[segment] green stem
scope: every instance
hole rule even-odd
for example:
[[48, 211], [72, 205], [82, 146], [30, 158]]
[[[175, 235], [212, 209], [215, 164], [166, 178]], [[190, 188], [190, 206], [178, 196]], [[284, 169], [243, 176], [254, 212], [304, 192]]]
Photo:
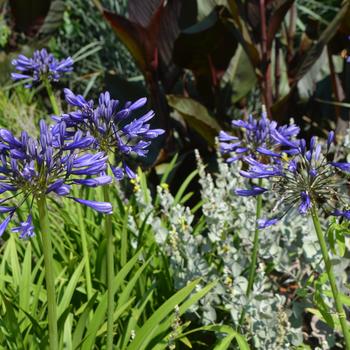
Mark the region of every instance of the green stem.
[[48, 211], [47, 209], [46, 198], [47, 197], [43, 196], [37, 199], [39, 214], [39, 218], [43, 249], [45, 269], [45, 274], [47, 294], [48, 315], [49, 337], [49, 346], [51, 350], [58, 350], [58, 341], [57, 318], [55, 287], [54, 283], [55, 281], [53, 265], [53, 254], [51, 242], [51, 238], [49, 228]]
[[60, 113], [56, 99], [52, 89], [52, 87], [49, 81], [48, 80], [44, 80], [44, 84], [46, 88], [50, 101], [51, 105], [53, 109], [54, 114], [58, 116]]
[[327, 246], [320, 223], [317, 212], [317, 208], [314, 202], [311, 209], [311, 213], [315, 229], [321, 249], [322, 254], [326, 269], [334, 300], [337, 313], [339, 319], [343, 334], [346, 346], [346, 350], [350, 350], [350, 335], [346, 319], [346, 315], [344, 310], [343, 305], [340, 299], [340, 295], [336, 283], [336, 281], [330, 258], [328, 254], [328, 250]]
[[89, 254], [88, 245], [87, 235], [85, 223], [83, 215], [83, 211], [82, 207], [79, 205], [77, 206], [78, 214], [78, 220], [82, 245], [84, 260], [85, 258], [85, 275], [86, 283], [87, 297], [89, 301], [92, 298], [93, 294], [92, 288], [91, 273]]
[[[249, 274], [248, 284], [246, 292], [246, 296], [249, 296], [251, 292], [253, 287], [256, 270], [256, 266], [258, 253], [259, 243], [259, 233], [258, 224], [257, 222], [261, 215], [262, 203], [262, 195], [258, 195], [257, 197], [256, 210], [256, 222], [254, 235], [253, 244], [253, 248], [251, 262]], [[259, 186], [261, 186], [261, 181], [259, 181]]]
[[[258, 195], [257, 197], [256, 206], [256, 219], [254, 236], [253, 241], [253, 248], [250, 267], [249, 268], [249, 272], [248, 283], [246, 291], [246, 295], [248, 298], [253, 288], [256, 271], [257, 258], [258, 254], [259, 244], [259, 238], [258, 219], [259, 219], [261, 215], [262, 203], [262, 195]], [[240, 318], [239, 322], [239, 326], [241, 326], [243, 322], [245, 314], [245, 308], [243, 308]], [[259, 179], [259, 183], [258, 184], [260, 188], [262, 185], [262, 179]]]
[[[114, 271], [113, 242], [113, 238], [112, 219], [111, 215], [105, 215], [105, 226], [107, 257], [107, 293], [108, 297], [107, 308], [107, 350], [113, 350], [113, 323], [114, 301], [114, 297], [112, 288], [113, 286]], [[103, 186], [104, 202], [110, 202], [109, 195], [109, 186]]]

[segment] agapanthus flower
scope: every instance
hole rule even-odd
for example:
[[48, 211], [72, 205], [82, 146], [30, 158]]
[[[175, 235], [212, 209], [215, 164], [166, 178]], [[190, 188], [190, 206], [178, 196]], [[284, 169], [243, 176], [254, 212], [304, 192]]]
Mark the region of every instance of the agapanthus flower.
[[60, 124], [58, 132], [54, 134], [42, 119], [40, 123], [40, 136], [36, 139], [28, 136], [27, 132], [23, 131], [18, 139], [11, 132], [5, 129], [0, 129], [0, 213], [7, 214], [6, 218], [0, 226], [0, 236], [2, 235], [14, 214], [26, 201], [30, 206], [28, 218], [12, 231], [20, 233], [20, 237], [24, 238], [33, 236], [34, 232], [31, 209], [33, 201], [43, 196], [54, 194], [60, 196], [65, 196], [90, 207], [101, 213], [112, 213], [112, 207], [110, 203], [90, 201], [74, 197], [70, 195], [72, 185], [76, 185], [92, 187], [100, 186], [110, 183], [113, 179], [105, 174], [107, 157], [103, 152], [91, 153], [86, 151], [94, 141], [93, 137], [84, 134], [80, 131], [76, 132], [70, 139], [66, 138], [64, 121]]
[[348, 182], [344, 173], [350, 173], [350, 164], [343, 162], [333, 162], [328, 160], [329, 156], [329, 151], [334, 138], [334, 133], [330, 132], [327, 142], [323, 149], [321, 144], [317, 143], [315, 137], [311, 137], [309, 148], [307, 149], [305, 140], [300, 140], [298, 146], [293, 148], [292, 155], [285, 155], [273, 163], [265, 164], [252, 158], [247, 158], [249, 169], [240, 171], [242, 176], [252, 179], [265, 179], [266, 188], [262, 187], [245, 190], [239, 189], [235, 192], [239, 195], [256, 195], [265, 192], [270, 195], [270, 200], [276, 198], [275, 204], [272, 210], [272, 216], [267, 219], [260, 219], [258, 222], [259, 228], [264, 228], [272, 225], [276, 223], [290, 210], [295, 209], [302, 215], [307, 215], [314, 206], [317, 209], [321, 209], [328, 215], [340, 216], [350, 220], [350, 211], [347, 207], [349, 203], [346, 186]]
[[229, 154], [230, 156], [226, 161], [230, 163], [247, 157], [251, 157], [255, 159], [259, 159], [268, 157], [277, 158], [281, 157], [281, 147], [285, 146], [296, 145], [293, 139], [299, 132], [300, 128], [293, 124], [281, 126], [277, 126], [277, 122], [268, 120], [266, 113], [263, 111], [261, 118], [257, 119], [250, 115], [247, 121], [243, 120], [236, 120], [232, 121], [232, 127], [241, 129], [242, 133], [242, 137], [233, 136], [222, 130], [219, 135], [220, 147], [221, 154]]
[[67, 135], [80, 129], [84, 134], [89, 134], [93, 136], [94, 140], [92, 147], [109, 155], [110, 165], [112, 172], [117, 180], [121, 180], [126, 175], [130, 178], [134, 178], [135, 174], [129, 165], [130, 157], [133, 156], [145, 157], [152, 140], [165, 132], [161, 129], [151, 129], [149, 122], [154, 116], [152, 109], [140, 117], [135, 118], [135, 112], [146, 105], [147, 99], [142, 98], [134, 102], [128, 102], [122, 107], [118, 100], [111, 99], [109, 92], [101, 93], [97, 105], [92, 100], [88, 101], [81, 95], [76, 95], [69, 89], [64, 90], [66, 100], [70, 105], [77, 108], [72, 112], [58, 117], [54, 117], [57, 123], [55, 130], [58, 131], [62, 121], [67, 127]]
[[18, 72], [11, 74], [13, 80], [31, 79], [31, 82], [25, 85], [27, 87], [31, 87], [33, 82], [46, 81], [44, 80], [53, 81], [58, 81], [64, 73], [72, 72], [74, 63], [72, 58], [70, 57], [61, 60], [57, 60], [51, 53], [48, 53], [46, 49], [43, 49], [34, 51], [32, 59], [20, 54], [16, 59], [12, 60], [12, 64]]

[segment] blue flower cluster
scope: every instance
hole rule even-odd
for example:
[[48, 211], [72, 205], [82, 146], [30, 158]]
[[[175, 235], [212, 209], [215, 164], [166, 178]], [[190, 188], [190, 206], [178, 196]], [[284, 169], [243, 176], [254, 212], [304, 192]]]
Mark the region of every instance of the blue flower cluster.
[[[242, 139], [234, 137], [222, 132], [219, 139], [224, 142], [221, 146], [222, 153], [234, 152], [238, 154], [228, 159], [229, 162], [240, 158], [247, 164], [248, 168], [240, 171], [240, 175], [249, 179], [267, 179], [265, 187], [254, 185], [248, 189], [236, 189], [236, 194], [242, 196], [256, 196], [267, 193], [276, 198], [276, 202], [272, 211], [272, 218], [258, 220], [258, 227], [262, 229], [277, 223], [287, 213], [295, 207], [301, 215], [309, 214], [311, 207], [321, 208], [329, 215], [341, 216], [350, 220], [350, 210], [342, 210], [338, 208], [346, 208], [348, 204], [344, 199], [343, 187], [347, 182], [342, 176], [342, 172], [350, 172], [350, 163], [333, 162], [329, 161], [329, 152], [334, 139], [334, 132], [330, 132], [324, 151], [322, 145], [316, 142], [316, 138], [312, 136], [308, 149], [305, 139], [296, 139], [299, 130], [295, 125], [278, 127], [274, 122], [268, 122], [263, 115], [262, 120], [256, 121], [251, 116], [247, 122], [241, 121], [232, 122], [234, 126], [239, 126], [245, 129], [245, 133]], [[227, 141], [234, 141], [233, 145]]]
[[[94, 187], [107, 184], [112, 181], [111, 177], [103, 174], [106, 169], [106, 156], [101, 152], [95, 154], [86, 152], [93, 142], [93, 138], [78, 132], [70, 139], [65, 136], [65, 124], [61, 123], [59, 132], [55, 134], [47, 126], [43, 119], [40, 123], [40, 135], [38, 139], [31, 138], [24, 130], [18, 139], [11, 132], [5, 129], [0, 129], [0, 193], [6, 196], [1, 202], [0, 213], [8, 213], [7, 219], [0, 225], [0, 235], [2, 235], [14, 213], [26, 202], [31, 206], [34, 200], [51, 193], [60, 196], [67, 196], [80, 203], [88, 206], [102, 213], [112, 213], [112, 207], [110, 203], [90, 201], [69, 196], [72, 184]], [[30, 212], [27, 220], [13, 231], [20, 232], [21, 238], [33, 236], [32, 216]], [[7, 202], [12, 204], [9, 206], [2, 206]], [[85, 175], [90, 177], [86, 179], [80, 179]]]
[[67, 134], [73, 134], [79, 130], [86, 134], [92, 135], [94, 139], [93, 148], [115, 158], [110, 167], [116, 179], [121, 180], [126, 175], [130, 178], [134, 178], [135, 174], [128, 164], [128, 159], [133, 155], [141, 157], [145, 157], [152, 140], [165, 132], [161, 129], [150, 129], [149, 121], [154, 117], [154, 112], [151, 110], [140, 117], [130, 120], [139, 109], [145, 106], [147, 99], [142, 98], [134, 102], [128, 102], [122, 107], [118, 100], [111, 99], [109, 92], [101, 93], [97, 104], [92, 101], [86, 101], [82, 95], [76, 95], [71, 91], [65, 88], [64, 92], [67, 103], [77, 109], [70, 113], [53, 118], [58, 124], [54, 127], [59, 130], [61, 122], [67, 125]]
[[[12, 73], [11, 75], [14, 80], [30, 79], [34, 82], [45, 81], [45, 80], [54, 81], [58, 81], [63, 74], [73, 71], [73, 59], [69, 57], [60, 61], [55, 58], [51, 53], [49, 54], [45, 48], [41, 50], [36, 50], [34, 53], [32, 58], [29, 58], [23, 55], [19, 55], [16, 59], [12, 60], [12, 64], [19, 73]], [[31, 87], [33, 84], [29, 83], [24, 86]]]
[[[125, 174], [130, 178], [136, 176], [127, 163], [131, 155], [145, 157], [152, 140], [165, 132], [161, 129], [150, 129], [149, 120], [154, 117], [154, 112], [150, 111], [138, 118], [130, 119], [136, 111], [145, 106], [147, 99], [143, 98], [133, 102], [128, 102], [121, 107], [119, 101], [111, 98], [109, 92], [102, 93], [96, 105], [91, 101], [87, 101], [80, 95], [76, 95], [68, 89], [64, 89], [67, 103], [76, 108], [73, 112], [53, 117], [56, 123], [50, 127], [42, 120], [40, 124], [40, 133], [37, 139], [30, 137], [24, 130], [18, 139], [8, 130], [0, 129], [0, 193], [5, 195], [0, 201], [0, 213], [8, 215], [0, 226], [0, 237], [16, 212], [24, 203], [28, 203], [30, 210], [26, 220], [11, 230], [20, 233], [21, 239], [34, 236], [34, 228], [32, 222], [32, 210], [33, 202], [49, 194], [64, 196], [104, 214], [112, 214], [112, 204], [105, 202], [98, 202], [74, 197], [70, 194], [72, 185], [94, 187], [106, 185], [112, 182], [112, 177], [108, 175], [108, 164], [117, 180], [122, 179]], [[56, 81], [65, 73], [73, 70], [73, 60], [69, 58], [59, 61], [44, 49], [35, 52], [32, 59], [20, 54], [12, 63], [20, 73], [13, 73], [12, 78], [16, 80], [31, 78], [35, 82], [42, 81], [48, 84], [51, 80]], [[116, 162], [117, 166], [110, 164], [112, 157]]]
[[233, 154], [226, 160], [230, 163], [239, 160], [245, 160], [246, 157], [251, 157], [255, 159], [260, 159], [267, 156], [276, 157], [280, 156], [278, 152], [282, 145], [281, 140], [288, 141], [286, 146], [290, 145], [291, 140], [299, 133], [300, 129], [296, 125], [282, 126], [278, 127], [276, 122], [268, 119], [266, 114], [264, 111], [260, 119], [256, 119], [251, 115], [249, 116], [247, 121], [243, 120], [236, 120], [232, 121], [232, 127], [241, 129], [242, 133], [241, 137], [233, 136], [222, 130], [219, 135], [220, 147], [220, 151], [224, 154]]

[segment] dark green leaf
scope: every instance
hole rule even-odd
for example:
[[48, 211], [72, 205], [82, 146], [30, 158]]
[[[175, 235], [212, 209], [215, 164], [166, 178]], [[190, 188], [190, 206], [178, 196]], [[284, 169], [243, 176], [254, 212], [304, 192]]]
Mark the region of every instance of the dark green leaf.
[[172, 95], [168, 95], [167, 98], [169, 105], [177, 111], [195, 131], [196, 131], [208, 142], [212, 145], [214, 145], [214, 140], [217, 136], [221, 128], [217, 121], [211, 116], [206, 108], [198, 102], [190, 98], [183, 97]]

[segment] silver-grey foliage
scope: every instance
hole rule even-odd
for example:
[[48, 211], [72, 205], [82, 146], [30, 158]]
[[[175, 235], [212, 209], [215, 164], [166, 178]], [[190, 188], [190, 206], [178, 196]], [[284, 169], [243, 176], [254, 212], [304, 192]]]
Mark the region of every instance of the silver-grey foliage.
[[[255, 224], [255, 199], [250, 197], [239, 197], [234, 194], [234, 188], [245, 187], [244, 180], [239, 175], [239, 164], [228, 165], [218, 155], [218, 172], [214, 175], [209, 174], [197, 152], [197, 158], [202, 204], [202, 219], [196, 218], [188, 207], [177, 202], [165, 184], [157, 187], [159, 203], [155, 208], [150, 199], [150, 193], [145, 193], [136, 183], [135, 190], [141, 220], [147, 219], [147, 223], [152, 229], [156, 242], [168, 257], [171, 265], [175, 287], [179, 289], [195, 278], [202, 277], [202, 287], [209, 282], [218, 279], [218, 284], [192, 310], [200, 319], [203, 324], [222, 322], [237, 327], [243, 308], [245, 312], [242, 332], [254, 345], [255, 349], [291, 349], [303, 343], [302, 320], [302, 313], [305, 307], [312, 307], [311, 300], [303, 300], [295, 297], [295, 289], [288, 290], [289, 286], [302, 287], [315, 272], [323, 274], [324, 268], [312, 222], [291, 212], [279, 225], [260, 231], [260, 244], [258, 264], [253, 290], [249, 297], [246, 297], [247, 279], [247, 270], [250, 262]], [[316, 326], [312, 336], [318, 337], [323, 349], [329, 349], [334, 344], [335, 338], [330, 329], [323, 330]], [[345, 268], [349, 265], [348, 261], [338, 259], [337, 269], [339, 280], [343, 279]], [[264, 200], [264, 212], [269, 213], [268, 197]], [[135, 223], [130, 219], [131, 226], [135, 227]], [[308, 293], [312, 295], [312, 284]], [[313, 318], [315, 325], [319, 319]]]

